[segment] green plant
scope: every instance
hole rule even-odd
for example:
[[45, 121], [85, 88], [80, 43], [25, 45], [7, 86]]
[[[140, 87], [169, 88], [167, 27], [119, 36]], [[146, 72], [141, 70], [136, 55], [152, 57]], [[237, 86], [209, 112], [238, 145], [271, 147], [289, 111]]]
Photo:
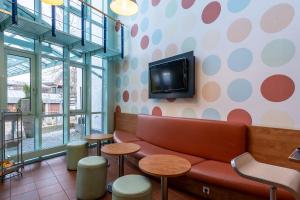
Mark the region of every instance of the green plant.
[[29, 98], [30, 97], [31, 89], [30, 91], [30, 86], [27, 84], [26, 83], [23, 87], [23, 91], [25, 94], [25, 98]]

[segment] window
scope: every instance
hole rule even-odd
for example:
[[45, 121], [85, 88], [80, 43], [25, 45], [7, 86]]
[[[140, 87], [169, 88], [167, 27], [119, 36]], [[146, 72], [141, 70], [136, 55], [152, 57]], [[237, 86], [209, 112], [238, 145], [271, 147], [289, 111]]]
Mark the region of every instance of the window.
[[[62, 6], [56, 6], [56, 26], [57, 32], [65, 30], [69, 31], [68, 37], [73, 37], [71, 46], [63, 46], [61, 39], [61, 34], [57, 34], [57, 38], [51, 38], [52, 10], [51, 6], [40, 1], [34, 0], [18, 0], [20, 16], [46, 26], [44, 34], [37, 38], [19, 29], [20, 35], [17, 34], [17, 29], [4, 29], [4, 41], [5, 65], [3, 69], [5, 79], [0, 79], [0, 84], [7, 87], [3, 95], [1, 105], [7, 101], [6, 108], [13, 113], [19, 109], [23, 110], [23, 118], [22, 127], [24, 141], [22, 150], [27, 153], [24, 158], [32, 158], [38, 155], [40, 156], [47, 153], [49, 148], [62, 149], [61, 145], [73, 140], [77, 140], [91, 133], [99, 133], [103, 131], [103, 75], [102, 59], [92, 55], [91, 63], [87, 63], [90, 54], [94, 55], [90, 43], [103, 44], [103, 15], [92, 9], [86, 9], [86, 36], [87, 42], [83, 51], [71, 47], [80, 45], [81, 31], [81, 3], [77, 0], [71, 0]], [[16, 122], [11, 119], [5, 122], [5, 133], [7, 137], [13, 137]], [[106, 2], [99, 0], [91, 0], [88, 2], [100, 10], [106, 9]], [[15, 144], [10, 144], [8, 153], [13, 156], [16, 152]], [[4, 1], [4, 9], [10, 10], [10, 1]], [[67, 120], [70, 124], [64, 124]]]
[[[46, 4], [42, 2], [42, 18], [46, 23], [51, 24], [52, 14], [52, 10], [51, 5]], [[60, 7], [56, 7], [56, 16], [55, 14], [56, 20], [56, 29], [62, 31], [63, 29], [63, 11]]]
[[96, 133], [100, 133], [103, 132], [102, 118], [102, 114], [92, 114], [91, 117], [91, 132], [92, 134]]
[[79, 1], [77, 0], [70, 0], [69, 2], [71, 7], [75, 8], [79, 10], [81, 9], [81, 5]]
[[70, 34], [74, 35], [78, 37], [81, 37], [81, 18], [78, 16], [74, 14], [70, 13]]
[[[42, 42], [42, 53], [45, 55], [55, 57], [62, 58], [63, 56], [63, 48], [59, 46], [49, 43], [45, 42]], [[48, 62], [50, 62], [49, 60]]]
[[70, 116], [70, 141], [81, 140], [85, 135], [85, 115], [81, 114], [80, 115], [76, 115]]
[[70, 69], [70, 97], [69, 101], [70, 105], [70, 110], [82, 110], [83, 100], [83, 72], [82, 68], [75, 67], [71, 66]]
[[93, 98], [91, 99], [92, 103], [91, 105], [92, 111], [93, 112], [101, 112], [102, 110], [102, 69], [92, 68], [92, 76], [91, 83], [92, 89], [91, 93], [93, 94]]
[[63, 117], [61, 116], [52, 116], [50, 117], [44, 117], [42, 121], [42, 148], [45, 149], [58, 146], [63, 145]]
[[79, 54], [75, 52], [70, 52], [70, 60], [76, 62], [83, 63], [84, 59], [82, 58], [84, 57]]
[[43, 113], [47, 115], [52, 114], [50, 115], [57, 114], [63, 114], [63, 63], [60, 61], [55, 60], [46, 58], [42, 58], [42, 87], [41, 85], [42, 97]]
[[23, 50], [34, 51], [34, 40], [29, 38], [22, 37], [22, 36], [7, 32], [4, 32], [5, 35], [4, 40], [4, 44], [7, 46], [20, 49]]
[[102, 27], [99, 27], [99, 25], [96, 25], [92, 23], [92, 27], [91, 28], [92, 32], [91, 37], [92, 42], [96, 43], [100, 45], [103, 45], [103, 34], [102, 36], [103, 31]]
[[[22, 120], [23, 146], [23, 152], [33, 152], [34, 150], [34, 118], [31, 116], [24, 116], [23, 115]], [[5, 125], [4, 123], [5, 129], [5, 138], [9, 140], [17, 137], [17, 133], [16, 128], [18, 127], [17, 124], [17, 120], [15, 120], [15, 117], [10, 116], [6, 116], [5, 119]], [[16, 155], [17, 151], [17, 145], [20, 145], [15, 141], [17, 140], [8, 141], [6, 147], [6, 156], [12, 157], [12, 156]], [[19, 124], [19, 128], [21, 127]]]
[[21, 5], [27, 9], [25, 10], [31, 11], [29, 12], [34, 13], [34, 0], [18, 0], [18, 4]]
[[58, 60], [42, 57], [42, 77], [41, 81], [42, 109], [43, 114], [42, 125], [42, 149], [45, 149], [58, 146], [63, 144], [63, 115], [62, 117], [63, 111], [63, 62]]
[[103, 85], [103, 76], [102, 59], [98, 57], [94, 56], [91, 59], [92, 64], [91, 73], [91, 92], [93, 96], [91, 100], [91, 113], [92, 111], [91, 118], [91, 133], [99, 133], [103, 131], [103, 123], [102, 119], [103, 113], [102, 114], [103, 108], [102, 109], [103, 103], [102, 105], [103, 99], [102, 93]]
[[31, 59], [27, 57], [18, 56], [14, 55], [7, 55], [7, 109], [11, 112], [16, 112], [19, 108], [23, 112], [27, 112], [27, 113], [31, 111]]
[[[91, 12], [92, 20], [99, 22], [101, 22], [103, 19], [103, 17], [96, 11], [92, 9]], [[103, 10], [103, 1], [96, 0], [92, 0], [91, 2], [92, 6], [93, 6], [98, 9], [101, 10]]]

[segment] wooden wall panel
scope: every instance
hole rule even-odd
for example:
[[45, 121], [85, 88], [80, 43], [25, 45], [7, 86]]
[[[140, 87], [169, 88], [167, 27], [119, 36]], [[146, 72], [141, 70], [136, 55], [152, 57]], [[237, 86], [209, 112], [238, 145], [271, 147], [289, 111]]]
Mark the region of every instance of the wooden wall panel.
[[268, 163], [281, 166], [295, 169], [300, 170], [300, 163], [293, 162], [288, 159], [289, 155], [300, 145], [300, 130], [294, 130], [274, 128], [254, 126], [249, 126], [248, 143], [248, 151], [258, 160], [262, 162]]
[[132, 114], [122, 113], [115, 112], [115, 122], [114, 120], [115, 125], [115, 129], [118, 130], [125, 131], [131, 133], [136, 133], [137, 120], [137, 116], [136, 114]]
[[[300, 163], [293, 162], [288, 159], [289, 155], [293, 152], [296, 147], [300, 146], [300, 130], [293, 130], [274, 128], [254, 126], [249, 126], [248, 141], [248, 151], [259, 161], [267, 163], [300, 170]], [[115, 113], [115, 127], [116, 129], [134, 133], [136, 132], [137, 120], [137, 114]]]

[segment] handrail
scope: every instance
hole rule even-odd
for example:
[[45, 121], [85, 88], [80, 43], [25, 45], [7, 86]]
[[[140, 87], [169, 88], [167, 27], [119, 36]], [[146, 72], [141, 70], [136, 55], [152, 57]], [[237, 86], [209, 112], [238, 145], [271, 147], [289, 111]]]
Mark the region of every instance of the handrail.
[[107, 17], [113, 21], [119, 23], [123, 26], [125, 25], [119, 21], [120, 20], [115, 19], [104, 12], [88, 3], [83, 0], [77, 0], [84, 4], [93, 9], [99, 12], [103, 15]]

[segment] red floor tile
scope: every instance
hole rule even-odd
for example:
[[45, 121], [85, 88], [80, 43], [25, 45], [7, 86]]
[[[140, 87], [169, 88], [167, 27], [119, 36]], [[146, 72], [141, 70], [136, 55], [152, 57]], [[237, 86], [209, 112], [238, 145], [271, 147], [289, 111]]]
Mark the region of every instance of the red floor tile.
[[56, 177], [52, 177], [44, 179], [43, 179], [35, 182], [37, 190], [38, 189], [40, 189], [45, 187], [50, 186], [57, 184], [58, 184], [58, 181]]
[[30, 183], [22, 185], [15, 187], [11, 187], [11, 195], [14, 196], [25, 193], [33, 191], [37, 190], [36, 189], [36, 187], [34, 183]]
[[48, 186], [38, 189], [39, 196], [42, 197], [43, 197], [55, 194], [59, 192], [62, 192], [63, 190], [61, 186], [59, 186], [61, 185], [57, 183], [57, 184], [52, 185]]
[[36, 190], [28, 192], [21, 194], [12, 196], [11, 199], [12, 200], [39, 200], [39, 198], [38, 194]]
[[60, 191], [62, 192], [59, 192], [55, 194], [44, 197], [41, 197], [40, 200], [69, 200], [69, 199], [65, 192], [64, 191]]

